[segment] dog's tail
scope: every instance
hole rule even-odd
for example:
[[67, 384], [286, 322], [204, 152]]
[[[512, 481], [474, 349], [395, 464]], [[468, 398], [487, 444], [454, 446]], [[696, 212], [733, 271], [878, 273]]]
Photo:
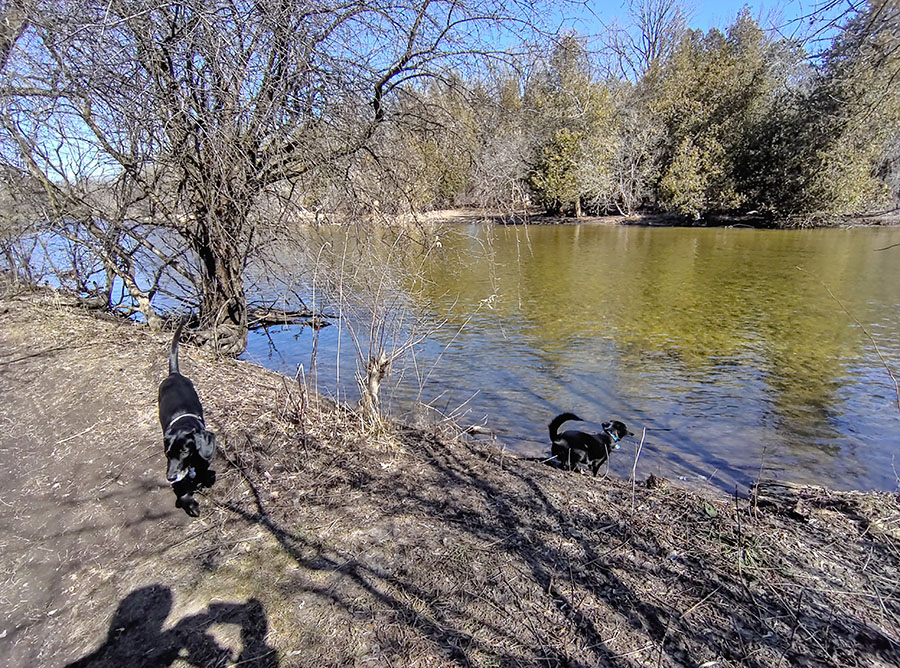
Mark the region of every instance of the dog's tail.
[[584, 421], [579, 417], [572, 413], [566, 413], [558, 414], [550, 423], [549, 428], [550, 439], [552, 443], [557, 440], [558, 432], [559, 427], [564, 423], [571, 420], [580, 421]]
[[169, 361], [169, 374], [179, 374], [178, 354], [179, 348], [179, 342], [184, 323], [182, 322], [177, 328], [174, 334], [170, 350]]

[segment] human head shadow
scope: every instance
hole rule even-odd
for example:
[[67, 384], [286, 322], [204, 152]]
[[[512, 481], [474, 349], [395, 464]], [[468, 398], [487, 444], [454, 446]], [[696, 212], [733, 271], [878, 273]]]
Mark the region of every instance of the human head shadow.
[[[111, 621], [106, 641], [94, 652], [70, 664], [66, 668], [111, 668], [123, 666], [162, 668], [172, 665], [178, 659], [198, 668], [211, 668], [232, 662], [252, 668], [278, 668], [279, 662], [276, 650], [268, 646], [265, 640], [268, 624], [263, 606], [257, 599], [250, 599], [245, 603], [219, 602], [211, 603], [205, 610], [182, 618], [171, 628], [165, 630], [164, 625], [172, 609], [173, 595], [169, 587], [157, 583], [134, 590], [121, 601]], [[228, 647], [222, 647], [208, 631], [215, 624], [239, 625], [242, 648], [236, 657]]]

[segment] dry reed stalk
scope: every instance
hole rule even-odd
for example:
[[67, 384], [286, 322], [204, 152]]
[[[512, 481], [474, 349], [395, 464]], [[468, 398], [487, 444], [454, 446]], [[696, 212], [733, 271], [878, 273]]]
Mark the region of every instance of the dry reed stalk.
[[631, 514], [634, 514], [635, 507], [636, 485], [636, 468], [645, 439], [647, 428], [643, 426], [641, 440], [636, 450], [631, 475], [632, 496], [631, 499]]

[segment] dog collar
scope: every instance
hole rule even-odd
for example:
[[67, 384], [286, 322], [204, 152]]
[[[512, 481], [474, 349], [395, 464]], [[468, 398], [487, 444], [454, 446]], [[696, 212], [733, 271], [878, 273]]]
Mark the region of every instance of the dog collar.
[[181, 481], [186, 478], [191, 479], [195, 478], [196, 472], [194, 467], [188, 467], [188, 469], [182, 471], [178, 478], [168, 484], [173, 485]]
[[171, 420], [166, 430], [170, 429], [174, 423], [183, 418], [191, 417], [197, 419], [205, 429], [205, 424], [203, 418], [195, 414], [187, 413], [180, 415], [175, 418]]

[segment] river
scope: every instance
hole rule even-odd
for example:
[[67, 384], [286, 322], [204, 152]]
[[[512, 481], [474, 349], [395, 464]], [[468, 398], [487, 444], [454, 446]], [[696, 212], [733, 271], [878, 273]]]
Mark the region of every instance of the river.
[[[304, 379], [314, 378], [319, 391], [351, 402], [358, 396], [354, 375], [369, 338], [371, 311], [391, 313], [374, 333], [393, 350], [409, 339], [425, 338], [395, 362], [382, 399], [393, 416], [455, 416], [463, 425], [484, 422], [511, 454], [540, 455], [548, 450], [547, 423], [557, 412], [572, 411], [593, 424], [612, 418], [623, 419], [637, 436], [612, 455], [612, 474], [629, 476], [643, 428], [648, 429], [637, 467], [639, 477], [651, 473], [692, 485], [744, 491], [759, 475], [844, 489], [897, 489], [900, 466], [900, 406], [887, 366], [900, 375], [900, 246], [900, 228], [860, 228], [783, 231], [717, 228], [659, 228], [585, 224], [556, 226], [453, 225], [438, 230], [439, 247], [420, 252], [391, 252], [367, 266], [354, 241], [350, 253], [344, 231], [325, 231], [332, 270], [338, 257], [345, 276], [353, 268], [355, 279], [329, 285], [300, 260], [305, 291], [319, 290], [319, 302], [333, 312], [343, 303], [341, 324], [321, 329], [276, 328], [252, 335], [245, 358], [293, 375], [302, 364]], [[376, 295], [369, 313], [337, 298], [357, 285], [361, 275]], [[378, 273], [381, 262], [398, 267], [388, 280]]]

